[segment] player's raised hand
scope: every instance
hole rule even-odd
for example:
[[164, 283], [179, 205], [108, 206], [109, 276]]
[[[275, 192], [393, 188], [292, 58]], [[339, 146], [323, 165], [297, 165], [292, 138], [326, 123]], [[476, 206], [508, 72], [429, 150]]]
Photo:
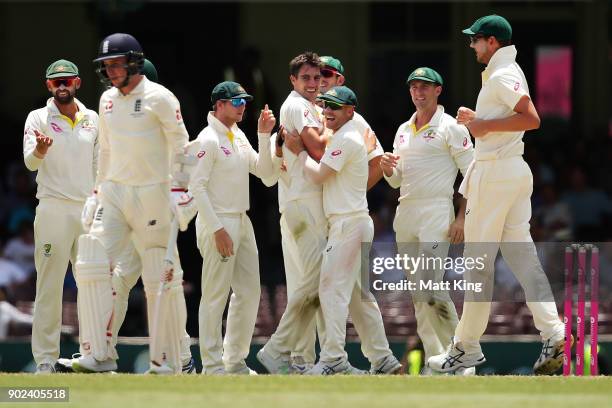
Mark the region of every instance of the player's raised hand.
[[366, 130], [363, 136], [364, 137], [364, 141], [367, 151], [368, 154], [375, 150], [377, 146], [377, 141], [376, 137], [375, 132], [370, 129], [366, 129]]
[[258, 121], [258, 133], [265, 133], [270, 134], [276, 122], [276, 118], [274, 116], [273, 111], [269, 109], [267, 103], [264, 108], [261, 112]]
[[37, 130], [34, 130], [34, 131], [36, 138], [36, 151], [42, 156], [46, 155], [47, 152], [49, 148], [53, 143], [53, 139], [45, 135]]
[[460, 106], [457, 112], [457, 113], [456, 119], [458, 124], [462, 124], [464, 125], [475, 119], [476, 115], [474, 111], [466, 107]]
[[385, 152], [380, 161], [380, 165], [383, 171], [388, 178], [393, 174], [393, 169], [396, 168], [399, 160], [399, 156], [389, 152]]

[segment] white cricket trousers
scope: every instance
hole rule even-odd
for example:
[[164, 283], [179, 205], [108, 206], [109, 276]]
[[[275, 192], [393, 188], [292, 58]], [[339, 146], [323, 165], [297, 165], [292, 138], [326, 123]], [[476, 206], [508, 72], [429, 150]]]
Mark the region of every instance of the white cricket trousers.
[[[445, 259], [449, 251], [448, 233], [450, 225], [455, 219], [453, 202], [448, 198], [428, 198], [426, 199], [406, 199], [399, 202], [393, 224], [399, 253], [406, 254], [411, 257], [418, 257], [422, 254], [439, 259]], [[458, 322], [458, 317], [455, 306], [447, 291], [440, 290], [429, 293], [422, 291], [411, 293], [417, 322], [417, 332], [423, 344], [426, 362], [429, 357], [443, 353], [450, 343]], [[444, 275], [444, 269], [428, 270], [415, 271], [405, 271], [408, 279], [415, 282], [431, 280], [437, 282], [442, 282]], [[440, 307], [448, 313], [439, 314]]]
[[[474, 257], [486, 255], [488, 261], [483, 271], [468, 274], [466, 278], [486, 282], [491, 286], [493, 280], [494, 262], [497, 251], [501, 248], [502, 255], [526, 293], [527, 305], [532, 313], [535, 325], [544, 339], [563, 335], [563, 325], [559, 317], [554, 301], [528, 301], [533, 297], [534, 285], [538, 287], [538, 296], [552, 300], [551, 290], [537, 255], [529, 230], [529, 221], [531, 217], [531, 203], [530, 199], [533, 189], [533, 177], [528, 165], [520, 155], [507, 158], [476, 161], [467, 181], [467, 203], [465, 227], [465, 257]], [[487, 326], [491, 306], [490, 299], [482, 299], [478, 301], [464, 301], [463, 312], [455, 333], [456, 341], [461, 341], [467, 352], [480, 352], [479, 341]]]
[[80, 217], [84, 203], [79, 201], [68, 200], [53, 198], [42, 198], [37, 206], [34, 224], [35, 252], [35, 263], [37, 275], [35, 304], [34, 309], [32, 332], [32, 353], [37, 364], [47, 363], [54, 364], [59, 356], [60, 348], [60, 336], [62, 317], [62, 300], [64, 279], [66, 274], [69, 260], [74, 267], [76, 262], [78, 237], [83, 233]]
[[350, 311], [354, 325], [362, 341], [362, 351], [371, 363], [375, 364], [391, 354], [385, 332], [381, 314], [375, 299], [370, 292], [361, 288], [361, 265], [363, 253], [362, 249], [368, 251], [373, 239], [374, 229], [372, 220], [366, 212], [337, 216], [332, 216], [329, 220], [330, 229], [328, 241], [323, 254], [319, 291], [320, 302], [325, 322], [326, 334], [321, 348], [320, 361], [330, 362], [340, 358], [348, 358], [345, 350], [347, 317]]
[[[204, 224], [198, 214], [196, 221], [197, 243], [203, 260], [202, 273], [202, 296], [199, 309], [199, 335], [203, 373], [224, 366], [227, 371], [234, 371], [245, 365], [245, 360], [249, 354], [251, 341], [257, 316], [260, 297], [260, 283], [258, 253], [252, 224], [245, 212], [234, 214], [217, 214], [219, 220], [233, 241], [234, 255], [224, 260], [216, 248], [214, 233]], [[232, 293], [230, 297], [225, 336], [222, 340], [222, 317], [231, 288]]]
[[[132, 239], [138, 242], [142, 249], [142, 277], [147, 299], [148, 328], [153, 327], [154, 309], [157, 297], [157, 290], [160, 283], [164, 267], [164, 259], [169, 235], [172, 214], [170, 208], [169, 183], [163, 183], [141, 186], [129, 186], [105, 180], [101, 185], [98, 193], [101, 207], [97, 212], [90, 233], [100, 239], [110, 260], [111, 268], [115, 268], [130, 253], [128, 249], [132, 244]], [[182, 270], [174, 273], [174, 280], [182, 280]], [[141, 262], [136, 262], [131, 270], [138, 270]], [[139, 259], [130, 259], [135, 262]]]
[[287, 305], [276, 330], [266, 345], [266, 350], [273, 355], [292, 353], [294, 357], [299, 356], [303, 357], [305, 362], [315, 363], [315, 350], [316, 334], [318, 330], [321, 344], [325, 335], [323, 315], [319, 306], [319, 285], [322, 255], [327, 240], [328, 224], [323, 209], [321, 196], [309, 198], [288, 202], [280, 220], [283, 254], [287, 286]]

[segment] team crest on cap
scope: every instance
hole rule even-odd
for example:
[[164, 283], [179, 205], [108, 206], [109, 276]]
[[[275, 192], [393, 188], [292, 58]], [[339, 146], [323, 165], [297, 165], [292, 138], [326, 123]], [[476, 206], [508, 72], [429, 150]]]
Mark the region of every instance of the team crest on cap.
[[415, 75], [420, 76], [425, 75], [425, 70], [421, 68], [420, 68], [414, 71], [414, 73]]
[[237, 92], [244, 93], [246, 93], [245, 89], [241, 86], [239, 86], [236, 88]]
[[62, 66], [64, 65], [60, 65], [56, 67], [55, 68], [55, 72], [61, 72], [65, 71], [66, 67]]
[[328, 90], [327, 94], [333, 96], [337, 96], [336, 90], [334, 89], [333, 89], [329, 91]]

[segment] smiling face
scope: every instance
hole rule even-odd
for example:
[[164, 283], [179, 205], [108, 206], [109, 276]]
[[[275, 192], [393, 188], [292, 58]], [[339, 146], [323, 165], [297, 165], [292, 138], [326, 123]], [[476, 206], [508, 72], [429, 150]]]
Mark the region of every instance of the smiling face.
[[303, 64], [299, 70], [297, 76], [290, 75], [290, 80], [295, 91], [305, 98], [312, 102], [314, 102], [319, 92], [319, 87], [321, 79], [321, 73], [319, 67], [308, 64]]
[[49, 79], [46, 81], [47, 87], [53, 96], [56, 102], [63, 105], [68, 104], [72, 102], [76, 94], [76, 90], [80, 87], [81, 82], [80, 78], [75, 76], [76, 77], [65, 77]]
[[319, 91], [322, 94], [326, 93], [327, 91], [336, 86], [344, 85], [345, 77], [341, 74], [334, 70], [327, 67], [324, 67], [321, 71], [321, 78], [320, 82]]
[[323, 112], [325, 117], [325, 126], [335, 132], [343, 126], [347, 122], [353, 118], [354, 112], [354, 107], [349, 105], [341, 105], [331, 102], [325, 102], [325, 107]]
[[409, 89], [412, 100], [417, 110], [427, 110], [436, 109], [438, 98], [442, 90], [441, 86], [435, 83], [421, 80], [412, 80], [409, 84]]

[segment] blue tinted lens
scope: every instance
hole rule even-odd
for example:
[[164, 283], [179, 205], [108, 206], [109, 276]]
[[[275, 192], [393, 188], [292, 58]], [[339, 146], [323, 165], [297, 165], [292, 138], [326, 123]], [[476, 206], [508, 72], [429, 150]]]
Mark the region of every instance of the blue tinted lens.
[[247, 102], [246, 101], [244, 98], [240, 98], [238, 99], [231, 99], [232, 106], [237, 108], [238, 107], [243, 106], [241, 105], [246, 105]]

